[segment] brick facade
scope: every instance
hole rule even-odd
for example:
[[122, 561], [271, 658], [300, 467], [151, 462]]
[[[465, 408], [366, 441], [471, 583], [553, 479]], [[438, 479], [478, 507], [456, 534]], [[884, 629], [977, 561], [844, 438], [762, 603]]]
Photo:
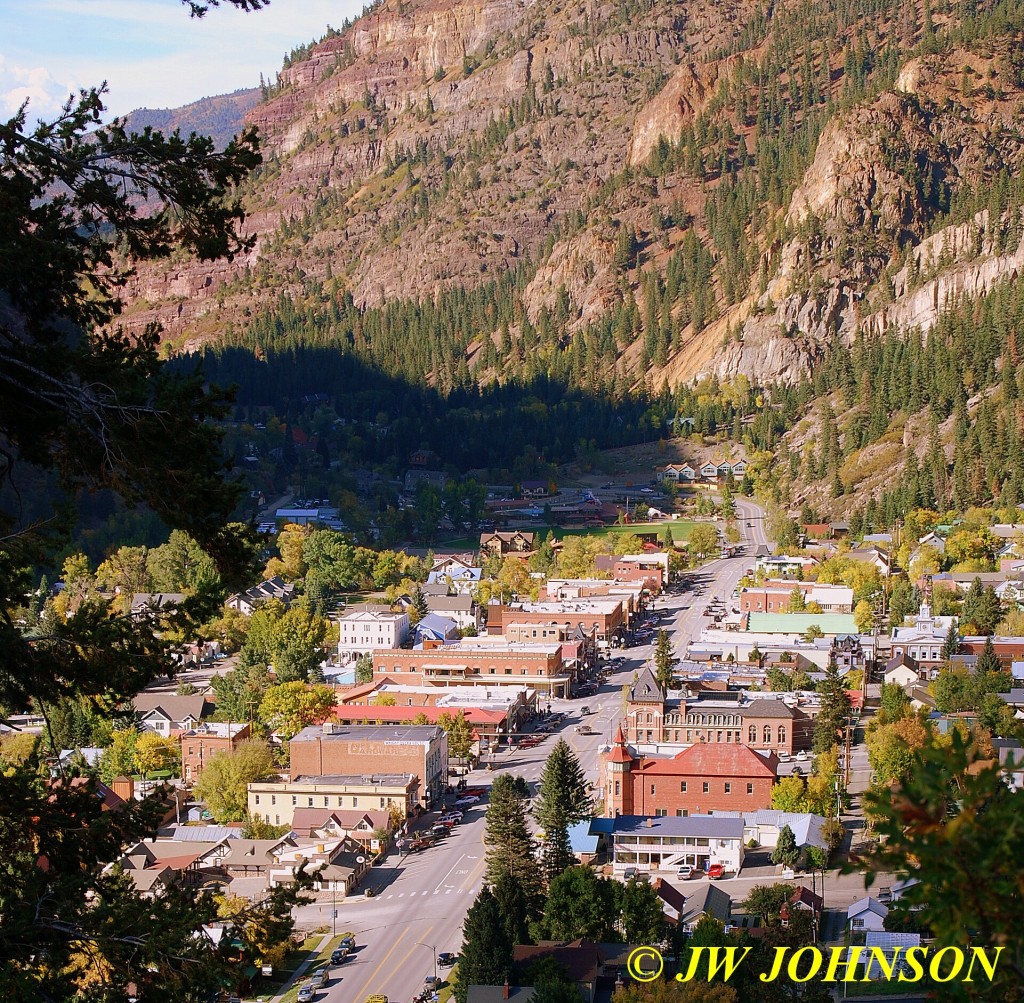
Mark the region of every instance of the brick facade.
[[602, 781], [607, 815], [691, 815], [725, 811], [752, 811], [770, 806], [778, 761], [774, 754], [762, 756], [743, 745], [695, 745], [668, 759], [641, 759], [629, 749], [620, 728], [611, 750], [602, 755]]
[[201, 775], [204, 765], [212, 756], [234, 751], [240, 743], [250, 738], [249, 724], [214, 723], [200, 726], [180, 734], [182, 777], [186, 782], [193, 782]]

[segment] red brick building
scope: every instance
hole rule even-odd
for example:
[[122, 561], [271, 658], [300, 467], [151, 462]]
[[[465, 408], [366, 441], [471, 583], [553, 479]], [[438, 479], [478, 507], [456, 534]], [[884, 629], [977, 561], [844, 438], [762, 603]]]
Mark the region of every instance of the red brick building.
[[301, 731], [290, 740], [290, 762], [292, 782], [305, 777], [388, 774], [404, 774], [416, 776], [430, 798], [437, 797], [447, 785], [448, 758], [447, 739], [444, 731], [436, 725], [417, 725], [397, 724], [374, 726], [361, 726], [328, 722], [321, 727], [311, 726]]
[[194, 782], [202, 772], [204, 765], [212, 756], [223, 753], [233, 752], [240, 743], [250, 738], [249, 724], [208, 722], [180, 734], [182, 777], [186, 782]]
[[602, 780], [607, 815], [686, 815], [726, 811], [750, 811], [770, 807], [778, 760], [774, 753], [760, 754], [744, 745], [712, 744], [694, 745], [669, 759], [642, 759], [629, 748], [620, 727], [610, 751], [602, 755]]
[[609, 641], [624, 634], [628, 625], [623, 599], [602, 596], [573, 600], [531, 603], [526, 602], [510, 606], [493, 604], [487, 607], [487, 629], [489, 634], [504, 634], [507, 624], [551, 624], [562, 625], [571, 630], [582, 628], [587, 634], [596, 631], [596, 639]]
[[[1024, 660], [1024, 638], [1018, 637], [996, 636], [991, 638], [994, 650], [1005, 669], [1010, 669], [1014, 661]], [[960, 652], [980, 656], [988, 639], [983, 636], [970, 636], [960, 639]]]

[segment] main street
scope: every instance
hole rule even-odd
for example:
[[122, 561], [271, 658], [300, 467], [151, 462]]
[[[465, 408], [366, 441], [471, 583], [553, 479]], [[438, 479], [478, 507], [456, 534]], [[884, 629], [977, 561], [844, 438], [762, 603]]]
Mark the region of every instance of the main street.
[[[461, 951], [463, 919], [481, 887], [485, 865], [484, 826], [486, 799], [465, 811], [464, 821], [448, 838], [421, 852], [402, 856], [394, 849], [363, 884], [374, 896], [356, 895], [337, 904], [335, 917], [330, 903], [300, 907], [296, 917], [300, 927], [354, 932], [358, 948], [342, 965], [333, 968], [330, 983], [317, 995], [318, 1003], [362, 1003], [373, 993], [404, 1003], [419, 993], [425, 977], [434, 974], [434, 953]], [[685, 587], [673, 586], [655, 601], [640, 634], [641, 643], [615, 652], [618, 659], [595, 695], [576, 699], [550, 701], [551, 710], [567, 715], [536, 748], [504, 750], [493, 762], [493, 772], [478, 770], [466, 778], [469, 787], [488, 787], [497, 771], [523, 775], [535, 794], [543, 766], [554, 743], [563, 736], [576, 752], [589, 780], [597, 786], [599, 749], [610, 742], [624, 708], [623, 691], [645, 664], [653, 664], [656, 629], [668, 629], [676, 657], [682, 657], [704, 623], [704, 611], [713, 598], [732, 605], [732, 595], [759, 545], [767, 543], [763, 509], [746, 499], [736, 500], [737, 518], [743, 537], [737, 557], [713, 559], [699, 571], [687, 575]], [[825, 890], [826, 907], [842, 909], [865, 894], [861, 875], [828, 873]], [[719, 882], [735, 901], [742, 900], [753, 885], [778, 879], [775, 866], [746, 867], [741, 876]], [[854, 768], [860, 781], [866, 769], [862, 748], [854, 753]], [[672, 881], [689, 895], [698, 890], [703, 880]], [[576, 730], [585, 721], [591, 734]], [[810, 876], [796, 879], [810, 887]]]

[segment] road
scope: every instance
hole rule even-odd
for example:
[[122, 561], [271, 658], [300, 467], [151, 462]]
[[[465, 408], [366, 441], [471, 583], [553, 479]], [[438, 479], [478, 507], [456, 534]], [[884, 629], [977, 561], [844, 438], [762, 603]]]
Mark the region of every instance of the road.
[[[344, 964], [333, 969], [330, 983], [317, 996], [318, 1003], [363, 1003], [369, 995], [379, 993], [402, 1003], [418, 995], [425, 977], [434, 973], [434, 952], [460, 952], [463, 920], [480, 889], [485, 865], [484, 828], [486, 801], [466, 811], [463, 824], [437, 846], [402, 857], [394, 849], [364, 884], [374, 892], [372, 899], [357, 895], [338, 904], [335, 919], [330, 904], [301, 907], [296, 918], [302, 928], [322, 927], [355, 933], [358, 949]], [[713, 560], [696, 573], [687, 576], [687, 589], [672, 587], [653, 603], [645, 628], [639, 632], [639, 643], [615, 653], [622, 658], [594, 697], [550, 701], [551, 710], [565, 712], [566, 720], [535, 749], [504, 751], [494, 763], [495, 771], [522, 774], [535, 792], [544, 762], [557, 738], [563, 736], [576, 751], [589, 781], [598, 780], [598, 750], [610, 742], [624, 709], [622, 690], [645, 664], [653, 664], [655, 629], [669, 629], [677, 657], [682, 657], [705, 621], [703, 611], [714, 597], [730, 605], [732, 593], [751, 562], [757, 545], [768, 543], [763, 510], [745, 498], [735, 501], [743, 540], [737, 557]], [[862, 876], [829, 872], [824, 890], [827, 908], [842, 909], [865, 894]], [[753, 885], [777, 879], [775, 866], [747, 867], [739, 877], [718, 882], [737, 902], [743, 899]], [[854, 749], [852, 790], [864, 789], [867, 767], [862, 746]], [[495, 774], [480, 769], [466, 778], [469, 786], [488, 787]], [[675, 881], [688, 895], [700, 889], [704, 880]], [[594, 733], [585, 736], [575, 730], [584, 719]], [[796, 882], [812, 886], [811, 876], [798, 876]], [[581, 707], [588, 706], [592, 712], [584, 718]]]

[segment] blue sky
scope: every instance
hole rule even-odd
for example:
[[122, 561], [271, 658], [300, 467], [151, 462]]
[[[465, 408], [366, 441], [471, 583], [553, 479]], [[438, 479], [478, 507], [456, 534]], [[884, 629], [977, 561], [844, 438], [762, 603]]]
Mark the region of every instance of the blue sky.
[[295, 46], [323, 36], [328, 24], [339, 28], [345, 18], [360, 14], [364, 0], [274, 0], [263, 11], [247, 14], [227, 5], [210, 11], [202, 20], [190, 18], [187, 8], [177, 0], [0, 0], [0, 115], [7, 117], [28, 97], [30, 121], [51, 115], [74, 90], [108, 81], [107, 108], [120, 115], [139, 107], [177, 107], [202, 97], [257, 85], [261, 71], [270, 79], [280, 68], [283, 56]]

